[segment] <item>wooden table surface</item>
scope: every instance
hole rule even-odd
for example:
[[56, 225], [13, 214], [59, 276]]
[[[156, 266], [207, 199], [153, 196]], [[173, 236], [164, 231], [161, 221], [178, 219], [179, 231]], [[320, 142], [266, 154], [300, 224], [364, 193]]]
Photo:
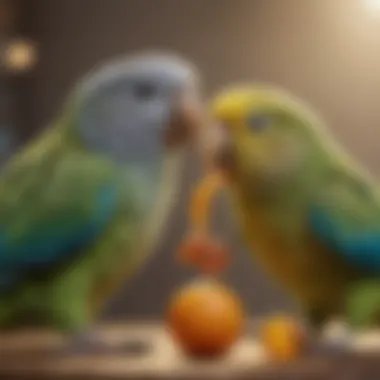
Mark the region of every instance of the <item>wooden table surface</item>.
[[120, 325], [104, 326], [98, 329], [108, 342], [137, 342], [144, 347], [143, 352], [127, 354], [116, 357], [77, 357], [48, 358], [46, 353], [65, 343], [62, 337], [49, 332], [34, 331], [9, 334], [0, 336], [0, 380], [47, 380], [51, 379], [74, 380], [103, 380], [176, 379], [180, 380], [195, 379], [280, 379], [303, 379], [307, 380], [318, 379], [349, 380], [353, 379], [364, 380], [380, 379], [380, 353], [377, 349], [380, 345], [379, 335], [370, 334], [360, 337], [355, 344], [358, 352], [353, 352], [337, 357], [308, 357], [287, 365], [275, 365], [269, 361], [260, 345], [256, 340], [253, 333], [248, 333], [240, 340], [226, 357], [206, 362], [201, 362], [189, 359], [174, 344], [169, 335], [160, 323], [131, 323]]

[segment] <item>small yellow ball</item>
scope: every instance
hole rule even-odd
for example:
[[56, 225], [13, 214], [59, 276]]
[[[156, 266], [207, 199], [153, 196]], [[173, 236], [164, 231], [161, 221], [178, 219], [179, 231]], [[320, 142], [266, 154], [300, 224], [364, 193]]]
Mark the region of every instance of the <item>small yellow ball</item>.
[[282, 315], [278, 315], [268, 319], [262, 324], [260, 332], [260, 340], [270, 359], [283, 362], [289, 361], [300, 357], [304, 351], [306, 346], [306, 333], [303, 327], [293, 317]]

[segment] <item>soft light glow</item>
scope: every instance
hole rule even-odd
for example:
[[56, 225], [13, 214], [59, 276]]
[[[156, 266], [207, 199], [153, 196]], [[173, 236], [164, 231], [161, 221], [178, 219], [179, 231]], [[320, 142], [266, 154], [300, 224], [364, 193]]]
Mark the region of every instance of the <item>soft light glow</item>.
[[373, 11], [380, 12], [380, 0], [363, 0], [370, 11]]
[[3, 64], [9, 71], [16, 72], [25, 72], [33, 67], [37, 60], [37, 52], [35, 46], [30, 42], [22, 40], [18, 40], [10, 43], [6, 48], [4, 52], [3, 60]]

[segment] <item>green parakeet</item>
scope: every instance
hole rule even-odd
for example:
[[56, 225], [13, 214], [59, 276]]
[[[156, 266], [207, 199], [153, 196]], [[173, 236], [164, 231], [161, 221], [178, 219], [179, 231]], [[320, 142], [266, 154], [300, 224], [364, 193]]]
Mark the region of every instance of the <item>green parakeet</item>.
[[251, 249], [252, 255], [259, 260], [265, 270], [296, 298], [314, 326], [318, 327], [331, 318], [344, 317], [351, 326], [357, 328], [368, 327], [379, 322], [380, 313], [380, 201], [378, 187], [368, 173], [351, 159], [333, 139], [317, 116], [297, 99], [283, 91], [264, 85], [251, 85], [227, 89], [216, 96], [211, 106], [217, 126], [216, 133], [218, 140], [212, 148], [214, 161], [228, 175], [230, 194], [234, 207], [238, 214], [240, 226]]
[[88, 332], [92, 322], [111, 295], [151, 252], [159, 237], [179, 187], [185, 148], [198, 121], [194, 116], [200, 109], [197, 73], [191, 64], [171, 54], [142, 53], [138, 55], [108, 62], [88, 75], [71, 94], [62, 115], [47, 129], [9, 162], [0, 173], [0, 330], [16, 324], [21, 320], [33, 316], [43, 323], [77, 336], [79, 341], [90, 341]]

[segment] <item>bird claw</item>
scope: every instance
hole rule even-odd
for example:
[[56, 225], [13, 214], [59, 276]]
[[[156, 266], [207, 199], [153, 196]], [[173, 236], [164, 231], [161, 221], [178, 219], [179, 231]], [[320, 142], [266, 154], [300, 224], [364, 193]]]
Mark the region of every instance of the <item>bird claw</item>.
[[312, 345], [311, 350], [313, 354], [327, 356], [338, 356], [346, 353], [350, 351], [352, 340], [352, 333], [348, 327], [339, 323], [339, 324], [334, 323], [327, 326], [326, 327], [321, 335], [316, 339]]
[[339, 356], [347, 353], [348, 351], [348, 346], [341, 342], [337, 342], [327, 341], [321, 339], [316, 341], [311, 345], [310, 350], [310, 354], [314, 356], [328, 356], [330, 357], [335, 356]]
[[136, 355], [140, 355], [146, 352], [149, 348], [146, 343], [139, 340], [133, 340], [126, 342], [110, 343], [92, 335], [81, 335], [74, 338], [74, 340], [70, 342], [57, 353], [59, 357], [87, 356], [105, 356]]

